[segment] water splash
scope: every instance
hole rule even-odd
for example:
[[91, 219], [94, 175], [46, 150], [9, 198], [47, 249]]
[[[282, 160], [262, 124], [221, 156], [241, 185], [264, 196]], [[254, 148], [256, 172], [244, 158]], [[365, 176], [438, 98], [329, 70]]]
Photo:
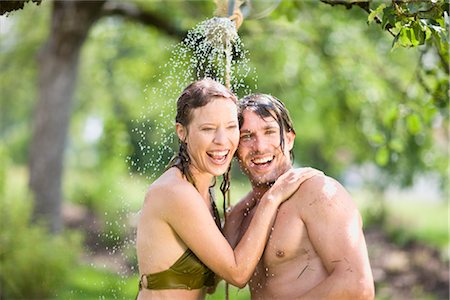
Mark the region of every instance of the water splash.
[[247, 57], [248, 53], [238, 35], [233, 22], [226, 18], [219, 18], [215, 17], [199, 23], [196, 27], [189, 31], [185, 39], [173, 47], [169, 61], [159, 67], [160, 72], [155, 81], [159, 86], [148, 87], [144, 89], [145, 97], [148, 101], [148, 107], [144, 108], [139, 118], [133, 121], [136, 125], [132, 133], [137, 144], [139, 153], [127, 158], [130, 175], [139, 174], [151, 182], [161, 174], [171, 157], [175, 154], [177, 141], [174, 130], [176, 109], [176, 99], [185, 87], [193, 81], [206, 77], [212, 78], [222, 83], [240, 97], [251, 93], [251, 86], [256, 89], [256, 72], [251, 68]]
[[[175, 131], [176, 100], [184, 88], [193, 81], [206, 77], [212, 78], [227, 86], [239, 97], [249, 94], [252, 88], [256, 88], [256, 72], [250, 67], [247, 53], [231, 21], [223, 18], [212, 18], [200, 23], [188, 33], [184, 40], [170, 49], [171, 55], [168, 61], [160, 66], [158, 74], [154, 79], [157, 85], [147, 85], [144, 90], [144, 96], [146, 103], [142, 108], [139, 116], [132, 121], [134, 125], [131, 134], [131, 143], [136, 146], [132, 155], [126, 157], [129, 175], [133, 179], [145, 179], [147, 186], [161, 174], [176, 150], [177, 141]], [[105, 249], [120, 278], [113, 288], [101, 283], [100, 287], [104, 290], [108, 290], [111, 297], [117, 299], [121, 289], [126, 289], [130, 276], [136, 275], [135, 229], [139, 212], [135, 213], [130, 206], [130, 195], [115, 195], [121, 203], [121, 210], [113, 214], [105, 214], [105, 227], [113, 230], [107, 230], [98, 236], [98, 240], [108, 240], [114, 243]], [[121, 229], [128, 233], [124, 236], [120, 236]], [[124, 186], [128, 183], [117, 183]], [[140, 194], [144, 195], [145, 191]]]

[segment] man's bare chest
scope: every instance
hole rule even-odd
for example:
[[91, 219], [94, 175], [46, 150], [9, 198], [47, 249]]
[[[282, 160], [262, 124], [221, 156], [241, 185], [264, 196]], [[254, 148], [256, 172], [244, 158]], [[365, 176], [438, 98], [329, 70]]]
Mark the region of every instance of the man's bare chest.
[[[294, 204], [287, 201], [280, 206], [273, 226], [262, 258], [262, 263], [267, 267], [275, 266], [281, 264], [286, 263], [294, 259], [298, 260], [303, 258], [306, 259], [311, 249], [311, 244], [307, 233], [307, 229], [300, 216], [298, 209]], [[243, 234], [247, 228], [253, 216], [255, 209], [252, 209], [244, 218], [241, 229], [241, 234]]]

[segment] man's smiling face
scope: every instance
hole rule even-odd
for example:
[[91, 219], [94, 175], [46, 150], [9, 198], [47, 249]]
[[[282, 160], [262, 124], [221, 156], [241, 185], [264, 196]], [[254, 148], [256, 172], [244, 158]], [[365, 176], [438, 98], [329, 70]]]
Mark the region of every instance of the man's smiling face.
[[249, 178], [253, 186], [271, 185], [277, 178], [288, 170], [291, 166], [291, 162], [289, 152], [292, 149], [295, 136], [293, 132], [284, 133], [285, 144], [284, 153], [281, 148], [280, 133], [280, 128], [278, 122], [271, 116], [263, 118], [250, 109], [247, 109], [242, 112], [243, 122], [240, 131], [240, 140], [237, 155], [241, 169]]

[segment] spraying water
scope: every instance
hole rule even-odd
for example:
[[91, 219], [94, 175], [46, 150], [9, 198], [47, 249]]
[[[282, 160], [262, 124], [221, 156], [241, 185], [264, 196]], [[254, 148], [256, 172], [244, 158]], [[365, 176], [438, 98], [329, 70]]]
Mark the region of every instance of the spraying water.
[[[138, 145], [134, 154], [126, 158], [130, 177], [135, 178], [145, 179], [146, 187], [163, 172], [166, 165], [177, 150], [177, 143], [175, 129], [176, 100], [184, 88], [193, 81], [206, 77], [212, 78], [222, 83], [240, 97], [251, 93], [250, 83], [255, 88], [256, 78], [254, 70], [250, 68], [247, 53], [236, 31], [234, 23], [228, 19], [215, 17], [204, 21], [188, 32], [184, 40], [170, 49], [171, 53], [169, 60], [161, 65], [157, 77], [153, 79], [157, 84], [153, 86], [147, 86], [144, 90], [146, 106], [142, 107], [140, 115], [132, 121], [135, 125], [132, 131], [132, 143]], [[107, 287], [103, 281], [96, 288], [102, 290], [108, 289], [109, 294], [120, 295], [120, 290], [126, 288], [129, 276], [136, 274], [135, 247], [135, 242], [133, 234], [121, 240], [112, 231], [99, 234], [98, 240], [107, 239], [117, 241], [105, 249], [121, 280], [112, 287]], [[135, 228], [136, 224], [132, 224], [138, 215], [129, 208], [129, 195], [117, 195], [122, 203], [122, 211], [117, 213], [121, 218], [111, 218], [107, 222], [106, 227]], [[140, 195], [146, 194], [144, 189]]]
[[[158, 77], [154, 78], [157, 85], [147, 86], [144, 90], [145, 98], [147, 105], [143, 107], [140, 116], [132, 121], [135, 125], [132, 134], [133, 143], [138, 145], [137, 151], [126, 159], [131, 178], [137, 175], [146, 180], [148, 184], [160, 175], [169, 161], [176, 151], [176, 137], [174, 127], [176, 108], [176, 101], [182, 90], [189, 84], [199, 79], [206, 77], [212, 78], [222, 83], [239, 97], [250, 94], [252, 90], [257, 88], [256, 84], [257, 78], [255, 70], [249, 66], [248, 53], [238, 35], [236, 25], [239, 27], [243, 20], [243, 16], [240, 12], [239, 7], [242, 3], [249, 5], [254, 3], [249, 1], [231, 1], [232, 3], [221, 1], [228, 5], [226, 17], [215, 17], [204, 21], [188, 32], [187, 37], [171, 49], [171, 55], [169, 61], [159, 67]], [[135, 267], [135, 242], [134, 237], [126, 237], [124, 241], [120, 242], [117, 236], [117, 243], [106, 249], [113, 260], [113, 264], [119, 267], [118, 273], [122, 279], [111, 290], [112, 297], [116, 299], [116, 291], [119, 295], [121, 289], [126, 287], [126, 281], [129, 276], [136, 273]], [[114, 220], [116, 227], [135, 227], [133, 215], [129, 206], [128, 196], [122, 195], [121, 199], [123, 210], [119, 215], [124, 216]], [[102, 281], [99, 289], [106, 287]], [[228, 288], [225, 294], [228, 300]], [[107, 237], [112, 232], [103, 234]]]
[[188, 32], [187, 37], [172, 49], [169, 62], [161, 66], [157, 81], [160, 86], [144, 89], [149, 106], [144, 108], [139, 118], [133, 121], [137, 125], [133, 130], [134, 137], [139, 146], [140, 155], [127, 157], [131, 177], [133, 174], [132, 169], [140, 175], [151, 181], [161, 174], [170, 159], [176, 151], [176, 138], [174, 130], [174, 125], [176, 105], [176, 99], [184, 88], [193, 81], [206, 77], [212, 78], [222, 83], [239, 96], [248, 95], [251, 91], [248, 81], [256, 87], [256, 78], [254, 70], [250, 68], [247, 53], [236, 31], [234, 23], [228, 19], [215, 17], [204, 21]]

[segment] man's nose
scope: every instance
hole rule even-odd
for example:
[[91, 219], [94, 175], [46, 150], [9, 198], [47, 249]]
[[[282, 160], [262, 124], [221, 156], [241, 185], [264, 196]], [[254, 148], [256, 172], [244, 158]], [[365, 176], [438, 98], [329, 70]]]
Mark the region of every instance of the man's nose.
[[259, 151], [264, 150], [267, 145], [267, 144], [266, 140], [262, 137], [258, 136], [255, 136], [252, 144], [254, 149], [252, 150]]

